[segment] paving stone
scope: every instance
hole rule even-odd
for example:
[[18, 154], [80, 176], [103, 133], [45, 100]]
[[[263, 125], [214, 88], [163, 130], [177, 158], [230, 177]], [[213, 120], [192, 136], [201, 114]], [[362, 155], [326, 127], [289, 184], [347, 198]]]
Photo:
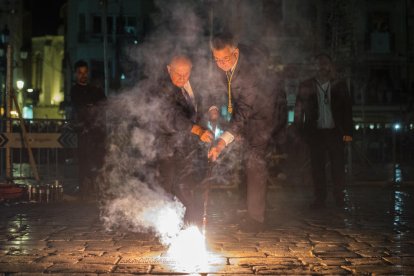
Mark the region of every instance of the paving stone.
[[133, 245], [135, 246], [122, 246], [117, 249], [118, 252], [123, 253], [131, 253], [142, 254], [148, 252], [149, 252], [152, 250], [148, 247], [141, 247], [137, 246]]
[[57, 263], [59, 264], [54, 264], [46, 269], [45, 273], [105, 273], [110, 272], [114, 269], [114, 265], [96, 264], [89, 264], [79, 263], [73, 264], [61, 263]]
[[294, 252], [290, 251], [288, 246], [278, 247], [276, 247], [260, 246], [258, 249], [259, 252], [263, 252], [265, 255], [275, 257], [290, 257], [295, 256]]
[[342, 245], [342, 244], [323, 243], [319, 243], [314, 245], [313, 252], [317, 253], [330, 252], [334, 252], [347, 251], [349, 250]]
[[105, 242], [93, 240], [93, 241], [90, 240], [86, 242], [85, 251], [106, 251], [104, 252], [112, 251], [116, 251], [121, 247], [119, 246], [115, 246], [113, 242], [109, 242], [105, 241]]
[[326, 266], [337, 266], [339, 267], [345, 265], [349, 265], [351, 264], [347, 259], [343, 258], [328, 258], [320, 257], [320, 264]]
[[232, 265], [238, 265], [244, 267], [260, 266], [273, 265], [282, 265], [287, 266], [294, 265], [298, 266], [303, 264], [300, 262], [295, 258], [283, 258], [267, 257], [263, 257], [261, 258], [229, 258], [229, 264]]
[[350, 264], [355, 266], [360, 265], [376, 265], [380, 266], [383, 265], [387, 265], [386, 261], [384, 261], [384, 259], [379, 257], [376, 257], [372, 258], [346, 258], [346, 259]]
[[349, 251], [328, 251], [330, 252], [325, 252], [315, 253], [315, 255], [321, 258], [327, 257], [329, 258], [333, 257], [338, 258], [355, 258], [360, 257], [359, 255], [353, 252]]
[[238, 246], [240, 247], [234, 246], [230, 247], [223, 247], [223, 251], [221, 252], [220, 253], [224, 255], [226, 257], [238, 257], [236, 256], [243, 257], [265, 257], [265, 255], [263, 252], [259, 252], [256, 247], [246, 247]]
[[0, 263], [0, 272], [3, 273], [9, 273], [28, 272], [43, 272], [49, 267], [53, 265], [52, 263], [16, 263], [12, 262], [14, 263]]
[[255, 272], [255, 274], [266, 275], [311, 275], [311, 273], [308, 268], [301, 266], [295, 266], [275, 265], [268, 265], [264, 266], [256, 266], [252, 268]]
[[383, 257], [382, 259], [389, 263], [393, 265], [408, 266], [414, 266], [414, 257], [393, 257], [389, 256], [391, 257]]
[[69, 241], [57, 240], [55, 241], [48, 241], [48, 243], [47, 244], [49, 248], [53, 248], [58, 250], [61, 251], [71, 251], [69, 252], [76, 251], [82, 251], [85, 249], [86, 245], [87, 244], [83, 241]]
[[354, 274], [373, 275], [379, 275], [383, 274], [392, 275], [413, 275], [414, 273], [414, 267], [408, 267], [394, 266], [388, 265], [388, 266], [366, 265], [361, 265], [357, 266], [344, 266], [344, 268], [348, 269], [354, 273]]
[[31, 263], [40, 258], [42, 256], [30, 255], [13, 256], [11, 255], [2, 255], [4, 256], [0, 256], [0, 263]]
[[389, 251], [385, 248], [365, 248], [367, 249], [355, 250], [354, 252], [362, 257], [370, 258], [375, 257], [381, 257], [390, 256]]
[[101, 256], [93, 256], [89, 255], [85, 256], [79, 260], [79, 263], [94, 264], [101, 264], [114, 265], [122, 258], [118, 255], [110, 254], [105, 254]]
[[115, 273], [123, 273], [121, 274], [130, 273], [135, 275], [138, 274], [149, 274], [152, 268], [152, 265], [148, 264], [118, 264], [114, 270]]
[[[319, 275], [348, 275], [352, 274], [350, 271], [341, 267], [325, 266], [315, 266], [310, 269], [315, 272]], [[313, 272], [312, 275], [314, 275]]]

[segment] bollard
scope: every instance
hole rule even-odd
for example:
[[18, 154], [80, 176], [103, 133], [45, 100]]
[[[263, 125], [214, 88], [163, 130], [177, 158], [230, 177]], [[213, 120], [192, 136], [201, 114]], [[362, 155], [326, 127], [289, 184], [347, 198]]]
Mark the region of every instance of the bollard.
[[30, 202], [32, 199], [32, 186], [33, 185], [29, 184], [27, 186], [27, 193], [28, 201]]
[[32, 188], [32, 201], [37, 202], [38, 200], [38, 196], [39, 186], [37, 185], [33, 185]]
[[50, 185], [48, 184], [46, 184], [45, 193], [45, 202], [48, 203], [50, 202]]

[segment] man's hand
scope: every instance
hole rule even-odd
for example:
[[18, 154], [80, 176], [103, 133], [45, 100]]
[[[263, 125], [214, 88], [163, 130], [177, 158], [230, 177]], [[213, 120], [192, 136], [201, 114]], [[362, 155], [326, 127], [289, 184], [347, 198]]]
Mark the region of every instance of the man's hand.
[[201, 127], [198, 125], [193, 125], [192, 130], [191, 128], [191, 133], [195, 134], [195, 135], [199, 136], [199, 139], [203, 142], [207, 143], [211, 143], [213, 139], [214, 136], [213, 135], [209, 130], [206, 130]]
[[202, 134], [199, 137], [201, 141], [206, 143], [210, 143], [212, 142], [214, 137], [211, 131], [207, 130], [204, 130]]
[[352, 136], [346, 135], [343, 136], [343, 141], [346, 142], [351, 142], [353, 140]]
[[226, 146], [225, 141], [223, 139], [219, 139], [216, 146], [212, 147], [208, 153], [208, 159], [214, 162], [215, 162], [222, 151]]

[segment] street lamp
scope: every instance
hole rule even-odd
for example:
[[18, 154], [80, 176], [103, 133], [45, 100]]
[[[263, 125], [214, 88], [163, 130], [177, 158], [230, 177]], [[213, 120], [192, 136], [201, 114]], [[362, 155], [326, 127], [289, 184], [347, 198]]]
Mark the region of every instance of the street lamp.
[[16, 82], [16, 86], [18, 90], [22, 90], [24, 86], [24, 81], [20, 80], [17, 80]]

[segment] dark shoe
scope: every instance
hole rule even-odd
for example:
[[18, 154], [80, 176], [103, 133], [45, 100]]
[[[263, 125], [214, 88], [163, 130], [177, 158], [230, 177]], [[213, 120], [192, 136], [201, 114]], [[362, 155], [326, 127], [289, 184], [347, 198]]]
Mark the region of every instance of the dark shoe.
[[320, 200], [315, 200], [315, 201], [311, 203], [309, 207], [314, 210], [323, 209], [326, 207], [325, 202]]
[[256, 233], [263, 232], [266, 228], [265, 224], [263, 223], [250, 218], [246, 218], [239, 226], [239, 228], [242, 232], [251, 233]]

